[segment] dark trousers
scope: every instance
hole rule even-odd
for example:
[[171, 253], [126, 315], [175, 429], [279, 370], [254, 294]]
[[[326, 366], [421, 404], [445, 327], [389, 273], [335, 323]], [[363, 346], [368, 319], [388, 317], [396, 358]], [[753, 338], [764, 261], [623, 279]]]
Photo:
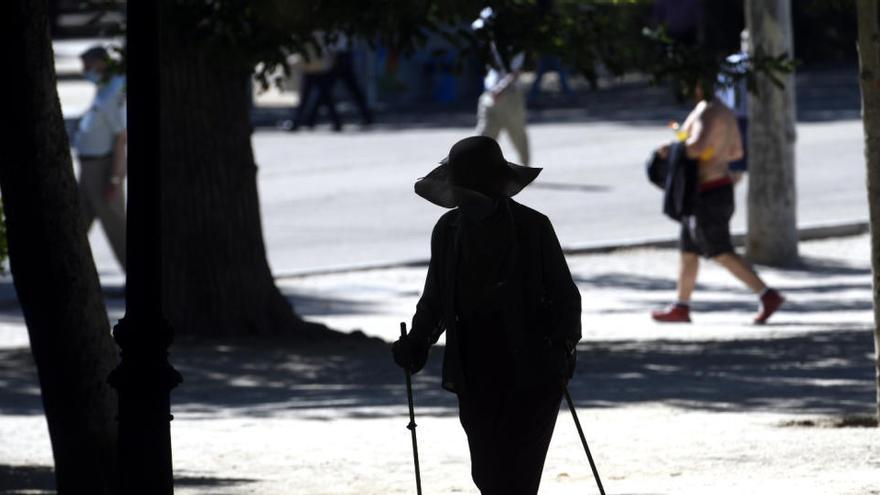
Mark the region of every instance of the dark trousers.
[[483, 387], [479, 389], [469, 388], [467, 394], [459, 396], [459, 406], [460, 420], [468, 439], [471, 459], [472, 477], [482, 495], [535, 495], [538, 490], [545, 459], [557, 418], [563, 390], [558, 385], [525, 389]]
[[336, 79], [340, 81], [349, 93], [359, 112], [363, 123], [368, 124], [373, 123], [373, 117], [366, 101], [366, 98], [358, 83], [354, 68], [353, 53], [348, 51], [337, 53], [332, 70]]
[[325, 72], [304, 74], [299, 103], [293, 122], [293, 130], [298, 129], [304, 122], [309, 127], [314, 127], [320, 107], [325, 107], [334, 129], [339, 130], [342, 124], [336, 109], [335, 101], [332, 94], [334, 75], [330, 70]]
[[106, 189], [112, 174], [113, 158], [112, 154], [104, 157], [94, 158], [80, 157], [81, 174], [79, 184], [80, 206], [86, 233], [96, 218], [100, 221], [115, 256], [124, 272], [126, 268], [126, 218], [124, 189], [120, 188], [110, 200], [105, 197]]

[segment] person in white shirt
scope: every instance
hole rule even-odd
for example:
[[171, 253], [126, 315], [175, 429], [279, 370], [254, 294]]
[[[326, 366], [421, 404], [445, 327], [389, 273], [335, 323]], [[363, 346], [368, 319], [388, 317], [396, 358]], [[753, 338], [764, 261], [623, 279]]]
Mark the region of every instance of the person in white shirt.
[[[518, 154], [522, 164], [528, 166], [530, 162], [529, 144], [526, 129], [526, 109], [524, 97], [517, 84], [524, 62], [525, 55], [521, 52], [515, 54], [506, 60], [499, 51], [494, 39], [489, 40], [489, 62], [487, 66], [487, 73], [484, 79], [484, 91], [479, 99], [478, 108], [476, 134], [497, 139], [501, 131], [505, 130]], [[491, 31], [495, 15], [491, 7], [486, 7], [481, 13], [479, 18], [472, 23], [472, 28], [476, 31], [485, 29]]]
[[[743, 157], [730, 163], [729, 167], [737, 182], [747, 170], [748, 132], [748, 91], [745, 77], [736, 80], [729, 74], [718, 74], [718, 89], [715, 96], [733, 111], [736, 117], [743, 145]], [[726, 61], [733, 69], [735, 73], [744, 74], [750, 62], [749, 55], [749, 30], [743, 30], [740, 35], [741, 47], [740, 51], [727, 57]]]
[[85, 227], [88, 231], [96, 217], [101, 223], [116, 258], [124, 271], [126, 264], [125, 252], [126, 224], [124, 188], [123, 183], [126, 172], [126, 149], [127, 145], [126, 122], [125, 76], [111, 74], [109, 70], [111, 59], [106, 49], [101, 46], [93, 46], [80, 55], [83, 66], [83, 76], [97, 86], [94, 98], [88, 110], [81, 118], [73, 140], [73, 145], [79, 160], [81, 170], [79, 183], [81, 208]]

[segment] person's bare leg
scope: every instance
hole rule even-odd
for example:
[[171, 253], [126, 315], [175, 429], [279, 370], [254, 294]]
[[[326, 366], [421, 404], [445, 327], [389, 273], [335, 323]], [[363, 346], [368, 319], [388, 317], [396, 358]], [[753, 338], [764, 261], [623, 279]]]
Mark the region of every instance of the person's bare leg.
[[735, 253], [725, 253], [712, 258], [725, 268], [732, 274], [750, 288], [754, 292], [760, 295], [767, 287], [754, 270], [742, 257]]
[[681, 252], [677, 289], [678, 301], [664, 309], [652, 311], [651, 315], [654, 320], [658, 322], [679, 323], [687, 323], [691, 322], [689, 314], [689, 303], [691, 295], [695, 287], [699, 264], [699, 259], [697, 254], [688, 252]]
[[677, 282], [677, 291], [678, 303], [688, 304], [690, 300], [695, 287], [699, 266], [699, 258], [697, 254], [689, 252], [681, 252], [679, 276]]
[[766, 286], [751, 266], [741, 257], [734, 253], [726, 253], [713, 258], [720, 264], [736, 277], [746, 284], [754, 292], [759, 295], [759, 310], [753, 322], [757, 324], [762, 324], [766, 322], [772, 314], [776, 312], [784, 302], [785, 298], [777, 291]]

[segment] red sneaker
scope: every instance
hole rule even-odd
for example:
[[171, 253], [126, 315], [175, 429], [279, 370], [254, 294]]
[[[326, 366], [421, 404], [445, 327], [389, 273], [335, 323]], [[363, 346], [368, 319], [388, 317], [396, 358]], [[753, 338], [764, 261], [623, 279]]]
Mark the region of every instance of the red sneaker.
[[664, 323], [690, 323], [691, 321], [689, 314], [689, 306], [681, 304], [673, 304], [663, 310], [656, 310], [651, 313], [653, 320]]
[[754, 324], [763, 324], [769, 319], [771, 315], [779, 309], [785, 300], [779, 293], [779, 292], [773, 289], [768, 289], [760, 299], [760, 309], [754, 320]]

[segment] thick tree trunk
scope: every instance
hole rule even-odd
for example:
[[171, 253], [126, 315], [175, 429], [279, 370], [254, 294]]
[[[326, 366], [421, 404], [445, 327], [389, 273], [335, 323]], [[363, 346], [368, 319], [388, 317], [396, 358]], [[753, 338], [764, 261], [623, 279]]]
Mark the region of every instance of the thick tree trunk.
[[867, 169], [867, 185], [870, 217], [873, 278], [873, 293], [875, 326], [874, 330], [877, 397], [876, 417], [880, 423], [880, 11], [877, 0], [857, 0], [858, 24], [858, 36], [860, 67], [860, 80], [865, 141], [865, 149]]
[[220, 47], [200, 43], [192, 37], [194, 26], [181, 26], [172, 9], [168, 7], [161, 38], [161, 146], [163, 186], [163, 272], [165, 313], [177, 333], [219, 336], [274, 334], [306, 328], [276, 287], [267, 261], [262, 234], [256, 178], [257, 170], [252, 151], [248, 82], [251, 68], [239, 63]]
[[[747, 255], [751, 260], [760, 263], [781, 266], [796, 264], [798, 259], [798, 239], [796, 217], [795, 162], [795, 87], [794, 74], [782, 76], [785, 88], [777, 88], [766, 75], [757, 75], [757, 94], [750, 95], [749, 106], [748, 167], [749, 167]], [[746, 0], [746, 23], [751, 35], [753, 54], [757, 49], [772, 55], [785, 53], [793, 57], [790, 0]]]
[[6, 216], [11, 271], [29, 333], [32, 352], [37, 368], [55, 461], [57, 486], [60, 494], [114, 494], [117, 474], [116, 451], [116, 397], [105, 379], [116, 363], [116, 351], [111, 337], [96, 270], [80, 216], [77, 189], [58, 97], [45, 0], [14, 0], [4, 6], [4, 13], [0, 20], [0, 44], [8, 93], [0, 138], [0, 149], [4, 149], [0, 165], [0, 183]]

